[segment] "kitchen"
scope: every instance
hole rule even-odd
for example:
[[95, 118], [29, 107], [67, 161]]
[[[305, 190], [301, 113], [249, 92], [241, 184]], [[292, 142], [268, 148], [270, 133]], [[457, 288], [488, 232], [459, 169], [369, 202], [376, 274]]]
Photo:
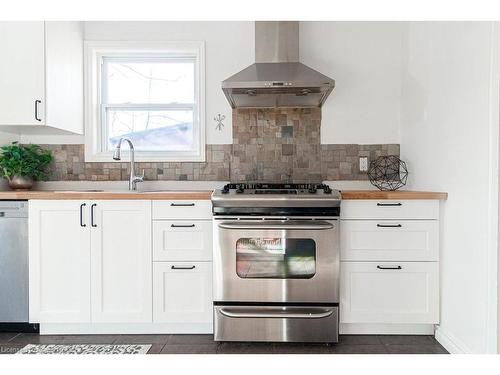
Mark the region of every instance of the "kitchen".
[[[1, 144], [36, 144], [53, 155], [44, 178], [29, 191], [12, 191], [5, 179], [1, 196], [4, 215], [25, 210], [26, 289], [25, 330], [2, 334], [1, 346], [21, 350], [44, 350], [44, 346], [99, 345], [147, 346], [150, 353], [435, 353], [497, 353], [497, 243], [498, 115], [497, 22], [414, 22], [92, 21], [0, 22], [0, 43], [15, 59], [3, 59], [0, 120]], [[367, 172], [373, 161], [397, 156], [399, 179], [401, 168], [408, 170], [406, 185], [395, 191], [382, 191], [370, 183]], [[302, 65], [319, 75], [319, 81], [306, 70], [307, 83], [299, 80]], [[265, 65], [294, 64], [268, 71]], [[21, 200], [22, 209], [7, 206]]]

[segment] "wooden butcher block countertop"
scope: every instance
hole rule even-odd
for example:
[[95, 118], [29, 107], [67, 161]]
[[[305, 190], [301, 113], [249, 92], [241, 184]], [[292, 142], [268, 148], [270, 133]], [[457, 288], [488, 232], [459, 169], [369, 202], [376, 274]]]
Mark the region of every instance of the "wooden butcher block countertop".
[[0, 200], [28, 200], [32, 199], [55, 200], [112, 200], [116, 199], [129, 200], [136, 200], [140, 199], [149, 200], [211, 200], [212, 190], [202, 191], [150, 191], [140, 192], [118, 191], [94, 191], [90, 190], [84, 191], [78, 191], [4, 191], [0, 192]]
[[[212, 190], [194, 191], [146, 191], [142, 192], [116, 191], [82, 190], [80, 191], [33, 191], [0, 191], [0, 200], [28, 200], [32, 199], [57, 200], [111, 200], [115, 199], [132, 200], [144, 199], [145, 200], [211, 200]], [[379, 200], [383, 199], [394, 200], [432, 199], [443, 200], [447, 200], [447, 193], [441, 192], [405, 191], [353, 190], [342, 190], [342, 199], [346, 200], [363, 199], [370, 199]]]
[[430, 200], [434, 199], [439, 200], [446, 200], [448, 195], [447, 193], [443, 192], [435, 192], [413, 191], [390, 191], [368, 190], [342, 190], [341, 195], [342, 195], [342, 199], [347, 200], [361, 199], [366, 200], [372, 199], [377, 200], [385, 199], [392, 200]]

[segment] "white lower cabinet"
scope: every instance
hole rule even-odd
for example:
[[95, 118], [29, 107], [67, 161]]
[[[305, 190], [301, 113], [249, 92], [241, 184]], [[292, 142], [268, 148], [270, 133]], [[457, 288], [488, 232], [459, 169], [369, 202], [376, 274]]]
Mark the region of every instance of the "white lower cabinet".
[[91, 277], [91, 289], [92, 321], [102, 323], [127, 323], [152, 322], [152, 287], [151, 283], [152, 273], [151, 226], [151, 202], [144, 200], [127, 201], [111, 200], [91, 203], [92, 216]]
[[30, 293], [30, 322], [47, 323], [93, 323], [110, 322], [117, 323], [152, 322], [152, 284], [151, 201], [129, 200], [97, 201], [41, 200], [29, 202], [30, 267], [29, 271]]
[[155, 262], [153, 268], [153, 293], [154, 297], [153, 312], [153, 321], [159, 323], [173, 323], [177, 324], [190, 323], [211, 324], [212, 320], [212, 266], [211, 262]]
[[[180, 216], [166, 219], [152, 220], [153, 206], [150, 200], [107, 200], [85, 201], [61, 200], [32, 200], [30, 204], [29, 234], [30, 242], [29, 271], [30, 293], [30, 322], [41, 324], [42, 333], [211, 333], [213, 328], [212, 299], [212, 221], [199, 219], [211, 216], [210, 207], [206, 202], [194, 202], [194, 206], [185, 202], [164, 202], [156, 205], [170, 216], [172, 212]], [[197, 218], [188, 218], [192, 211]]]
[[160, 325], [165, 324], [170, 332], [181, 333], [211, 333], [213, 328], [212, 271], [212, 207], [210, 201], [197, 201], [153, 201], [152, 215], [153, 219], [153, 322]]
[[379, 323], [420, 324], [435, 324], [439, 322], [439, 262], [341, 262], [341, 278], [340, 319], [342, 323]]
[[[29, 321], [35, 323], [86, 322], [91, 322], [90, 301], [90, 232], [88, 226], [84, 226], [88, 219], [84, 208], [88, 207], [88, 202], [67, 200], [63, 201], [29, 201]], [[80, 210], [82, 210], [82, 217], [80, 222]]]
[[340, 324], [345, 333], [386, 334], [432, 332], [432, 325], [439, 323], [439, 201], [435, 200], [346, 200], [342, 202], [340, 241], [341, 252], [340, 273]]

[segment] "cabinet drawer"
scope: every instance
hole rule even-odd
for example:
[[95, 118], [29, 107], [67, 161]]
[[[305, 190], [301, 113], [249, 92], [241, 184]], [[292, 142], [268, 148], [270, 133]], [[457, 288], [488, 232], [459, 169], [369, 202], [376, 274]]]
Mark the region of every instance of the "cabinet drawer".
[[341, 219], [392, 219], [396, 220], [405, 219], [430, 219], [437, 220], [439, 217], [439, 200], [348, 200], [344, 200], [341, 204]]
[[410, 220], [395, 221], [379, 220], [343, 220], [341, 224], [341, 260], [374, 261], [438, 261], [439, 222], [432, 220], [422, 220], [418, 221]]
[[417, 324], [437, 324], [439, 320], [439, 311], [438, 262], [341, 262], [341, 293], [340, 304], [341, 310], [340, 319], [341, 323], [394, 323]]
[[212, 221], [189, 221], [185, 220], [171, 221], [165, 221], [153, 221], [153, 259], [156, 261], [210, 261], [212, 258]]
[[179, 220], [212, 219], [212, 205], [210, 200], [192, 200], [188, 201], [175, 200], [171, 201], [153, 201], [152, 214], [153, 219], [172, 219]]
[[212, 262], [153, 262], [153, 321], [164, 323], [211, 323], [213, 314], [212, 307]]

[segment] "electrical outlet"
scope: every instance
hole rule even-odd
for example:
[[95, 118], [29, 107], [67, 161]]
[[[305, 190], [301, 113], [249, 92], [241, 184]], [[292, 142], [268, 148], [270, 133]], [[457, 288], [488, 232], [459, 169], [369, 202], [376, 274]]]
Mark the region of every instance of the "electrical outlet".
[[365, 157], [359, 157], [359, 171], [362, 172], [367, 172], [368, 168], [368, 157], [364, 156]]

